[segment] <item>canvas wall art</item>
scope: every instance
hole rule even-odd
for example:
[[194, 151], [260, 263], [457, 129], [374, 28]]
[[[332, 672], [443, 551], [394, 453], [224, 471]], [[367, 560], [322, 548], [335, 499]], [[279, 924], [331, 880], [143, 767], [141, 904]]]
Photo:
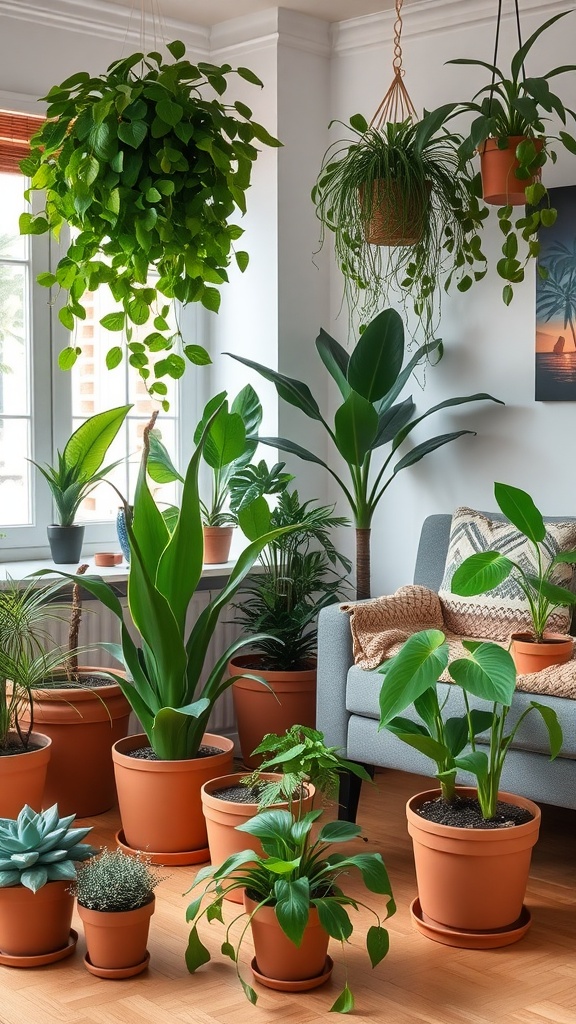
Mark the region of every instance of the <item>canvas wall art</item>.
[[576, 186], [549, 189], [551, 206], [558, 210], [557, 222], [551, 227], [540, 230], [541, 249], [538, 263], [547, 270], [547, 278], [543, 279], [537, 274], [536, 296], [535, 397], [536, 401], [576, 401]]

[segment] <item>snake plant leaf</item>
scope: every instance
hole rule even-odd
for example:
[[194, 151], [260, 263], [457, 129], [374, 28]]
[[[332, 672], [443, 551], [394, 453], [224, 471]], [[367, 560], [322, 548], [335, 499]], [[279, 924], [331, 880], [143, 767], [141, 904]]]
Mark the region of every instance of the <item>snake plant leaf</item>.
[[383, 398], [394, 385], [402, 368], [404, 356], [404, 330], [401, 317], [395, 309], [385, 309], [370, 322], [360, 337], [350, 357], [347, 375], [348, 382], [353, 390], [371, 403]]

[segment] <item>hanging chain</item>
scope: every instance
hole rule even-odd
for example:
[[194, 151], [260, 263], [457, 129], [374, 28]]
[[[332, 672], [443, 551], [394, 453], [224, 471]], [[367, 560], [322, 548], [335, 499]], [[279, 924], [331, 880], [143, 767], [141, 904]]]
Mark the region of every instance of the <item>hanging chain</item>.
[[370, 126], [379, 129], [387, 122], [398, 123], [409, 119], [418, 121], [418, 115], [404, 84], [403, 79], [405, 73], [402, 64], [401, 34], [403, 25], [401, 13], [403, 0], [395, 0], [396, 18], [394, 25], [394, 55], [392, 63], [394, 75], [392, 83], [370, 122]]

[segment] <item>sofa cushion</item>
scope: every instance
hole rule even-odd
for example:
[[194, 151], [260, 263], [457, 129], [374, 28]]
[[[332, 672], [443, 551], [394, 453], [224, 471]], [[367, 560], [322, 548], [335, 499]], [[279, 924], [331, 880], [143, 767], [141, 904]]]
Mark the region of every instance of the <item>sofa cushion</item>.
[[[443, 580], [439, 591], [446, 629], [458, 635], [506, 642], [514, 631], [531, 631], [531, 618], [527, 600], [517, 582], [511, 577], [489, 592], [472, 597], [462, 597], [451, 593], [451, 580], [457, 568], [468, 556], [482, 551], [495, 550], [517, 562], [528, 572], [536, 572], [534, 545], [508, 522], [497, 521], [466, 507], [460, 507], [453, 515]], [[576, 521], [546, 521], [547, 534], [541, 545], [545, 568], [559, 551], [576, 549]], [[547, 629], [552, 632], [568, 632], [570, 625], [570, 611], [566, 606], [555, 610], [549, 619]], [[574, 567], [565, 563], [557, 565], [551, 581], [566, 588], [571, 586]]]

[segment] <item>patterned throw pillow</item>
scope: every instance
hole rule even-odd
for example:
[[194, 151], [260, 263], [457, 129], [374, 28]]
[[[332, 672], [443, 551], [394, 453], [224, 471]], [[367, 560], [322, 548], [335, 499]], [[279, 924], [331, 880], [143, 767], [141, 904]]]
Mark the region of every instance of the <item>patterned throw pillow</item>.
[[[457, 635], [506, 642], [514, 631], [532, 631], [531, 619], [526, 598], [515, 580], [509, 577], [495, 589], [475, 597], [462, 597], [451, 593], [452, 576], [460, 564], [469, 556], [478, 552], [493, 550], [500, 552], [521, 565], [527, 573], [536, 571], [534, 546], [509, 522], [492, 520], [483, 514], [462, 506], [453, 515], [444, 575], [439, 592], [446, 628]], [[541, 548], [545, 568], [557, 552], [576, 549], [576, 522], [553, 522], [545, 520], [547, 532]], [[570, 627], [570, 608], [563, 607], [555, 610], [548, 622], [547, 631], [566, 633]], [[568, 564], [559, 564], [552, 577], [551, 582], [571, 589], [573, 567]]]

